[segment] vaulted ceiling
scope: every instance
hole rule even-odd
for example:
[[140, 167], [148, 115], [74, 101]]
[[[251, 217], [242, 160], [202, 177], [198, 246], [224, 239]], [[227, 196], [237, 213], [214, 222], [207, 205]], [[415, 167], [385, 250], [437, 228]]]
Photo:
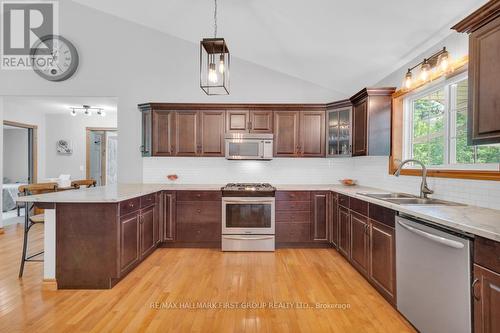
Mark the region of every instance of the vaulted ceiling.
[[[343, 94], [349, 94], [364, 86], [373, 84], [449, 34], [451, 25], [486, 2], [486, 0], [377, 0], [218, 0], [218, 36], [226, 38], [232, 55], [266, 67], [316, 84]], [[213, 0], [143, 0], [139, 1], [125, 0], [75, 0], [79, 3], [197, 44], [201, 38], [213, 36]]]

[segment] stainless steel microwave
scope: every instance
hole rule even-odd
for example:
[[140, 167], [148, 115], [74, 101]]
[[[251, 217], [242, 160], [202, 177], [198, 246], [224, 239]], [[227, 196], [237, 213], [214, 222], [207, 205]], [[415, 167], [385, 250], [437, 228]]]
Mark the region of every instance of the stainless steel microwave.
[[226, 159], [235, 160], [271, 160], [273, 157], [273, 134], [238, 133], [225, 134], [225, 155]]

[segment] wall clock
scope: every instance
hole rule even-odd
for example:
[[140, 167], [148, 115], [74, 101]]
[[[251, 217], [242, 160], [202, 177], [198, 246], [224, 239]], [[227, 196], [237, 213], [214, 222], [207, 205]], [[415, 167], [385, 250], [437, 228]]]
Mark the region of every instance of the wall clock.
[[31, 56], [33, 63], [33, 70], [44, 79], [51, 81], [63, 81], [71, 77], [78, 68], [79, 60], [78, 52], [73, 44], [62, 36], [54, 35], [49, 35], [42, 37], [32, 49]]

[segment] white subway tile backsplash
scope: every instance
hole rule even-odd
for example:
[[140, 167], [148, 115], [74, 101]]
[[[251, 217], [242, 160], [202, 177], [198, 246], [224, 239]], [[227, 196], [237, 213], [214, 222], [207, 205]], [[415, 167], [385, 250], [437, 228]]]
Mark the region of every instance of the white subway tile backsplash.
[[[270, 161], [229, 161], [223, 158], [151, 157], [143, 159], [143, 182], [148, 183], [171, 183], [166, 177], [169, 174], [176, 174], [180, 177], [175, 183], [190, 184], [224, 184], [230, 182], [267, 182], [277, 184], [336, 184], [338, 179], [347, 178], [357, 179], [360, 184], [380, 188], [385, 190], [409, 193], [418, 195], [420, 186], [420, 177], [401, 176], [397, 177], [388, 174], [388, 157], [380, 157], [334, 158], [330, 159], [320, 158], [277, 158]], [[435, 191], [433, 197], [496, 209], [500, 209], [500, 182], [450, 179], [438, 178], [428, 178], [429, 187]]]

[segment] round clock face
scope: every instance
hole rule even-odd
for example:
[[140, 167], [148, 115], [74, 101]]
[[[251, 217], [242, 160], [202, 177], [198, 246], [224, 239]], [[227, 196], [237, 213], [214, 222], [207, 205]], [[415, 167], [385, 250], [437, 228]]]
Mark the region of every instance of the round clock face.
[[62, 81], [71, 77], [75, 72], [78, 66], [79, 60], [77, 51], [73, 44], [63, 37], [55, 35], [51, 35], [41, 38], [32, 50], [31, 55], [34, 70], [37, 74], [46, 79], [52, 81]]

